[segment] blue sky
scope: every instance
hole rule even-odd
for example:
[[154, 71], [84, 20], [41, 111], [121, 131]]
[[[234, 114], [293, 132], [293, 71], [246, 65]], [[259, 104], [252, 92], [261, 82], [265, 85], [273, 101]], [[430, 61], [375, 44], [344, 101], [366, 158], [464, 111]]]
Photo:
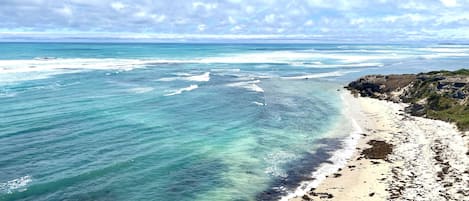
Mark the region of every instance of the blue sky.
[[282, 1], [272, 0], [149, 0], [17, 0], [0, 0], [0, 39], [5, 40], [19, 38], [90, 38], [101, 39], [105, 38], [146, 40], [237, 39], [302, 39], [352, 41], [370, 41], [379, 40], [392, 41], [423, 40], [452, 41], [450, 40], [469, 41], [469, 0], [286, 0]]

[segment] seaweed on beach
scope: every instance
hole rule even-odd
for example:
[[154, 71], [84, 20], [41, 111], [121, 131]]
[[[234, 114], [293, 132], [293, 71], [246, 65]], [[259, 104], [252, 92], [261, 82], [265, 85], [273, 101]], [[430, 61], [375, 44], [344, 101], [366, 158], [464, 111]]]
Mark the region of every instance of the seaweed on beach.
[[392, 153], [394, 145], [386, 143], [385, 141], [374, 140], [370, 140], [367, 144], [371, 145], [371, 147], [363, 150], [361, 154], [366, 158], [369, 159], [380, 159], [387, 160], [388, 155]]

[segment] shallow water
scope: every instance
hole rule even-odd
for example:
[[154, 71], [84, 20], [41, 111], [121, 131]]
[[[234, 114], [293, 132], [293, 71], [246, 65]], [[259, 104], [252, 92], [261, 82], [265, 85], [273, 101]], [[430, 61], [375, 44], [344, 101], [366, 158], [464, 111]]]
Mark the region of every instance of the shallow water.
[[0, 48], [0, 185], [0, 200], [269, 200], [276, 199], [292, 190], [320, 164], [327, 161], [331, 151], [341, 147], [341, 139], [351, 132], [349, 117], [344, 115], [340, 96], [342, 84], [364, 74], [374, 73], [415, 72], [444, 68], [455, 69], [468, 66], [469, 46], [401, 45], [298, 45], [248, 44], [82, 44], [1, 43]]

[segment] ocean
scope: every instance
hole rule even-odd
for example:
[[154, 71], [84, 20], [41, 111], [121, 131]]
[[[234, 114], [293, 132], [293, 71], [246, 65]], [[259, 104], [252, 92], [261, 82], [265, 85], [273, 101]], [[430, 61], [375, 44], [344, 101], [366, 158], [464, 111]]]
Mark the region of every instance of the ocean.
[[312, 175], [327, 174], [327, 165], [336, 169], [354, 150], [350, 135], [359, 131], [347, 111], [348, 106], [342, 101], [343, 85], [365, 74], [412, 73], [434, 70], [469, 68], [469, 45], [437, 44], [190, 44], [90, 43], [0, 43], [0, 200], [92, 200], [227, 201], [278, 200], [295, 191], [299, 185], [314, 186]]

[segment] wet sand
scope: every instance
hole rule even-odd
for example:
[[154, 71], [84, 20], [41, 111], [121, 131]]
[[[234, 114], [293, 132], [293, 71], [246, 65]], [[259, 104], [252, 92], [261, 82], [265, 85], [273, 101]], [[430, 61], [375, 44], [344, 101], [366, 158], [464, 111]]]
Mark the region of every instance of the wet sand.
[[458, 131], [454, 125], [442, 121], [410, 116], [402, 111], [406, 104], [393, 103], [369, 98], [355, 98], [348, 94], [343, 97], [353, 109], [352, 115], [362, 129], [361, 137], [358, 141], [356, 151], [344, 167], [338, 168], [335, 173], [331, 174], [315, 188], [308, 189], [306, 195], [299, 195], [291, 199], [295, 201], [306, 200], [341, 200], [345, 201], [360, 200], [469, 200], [469, 134]]

